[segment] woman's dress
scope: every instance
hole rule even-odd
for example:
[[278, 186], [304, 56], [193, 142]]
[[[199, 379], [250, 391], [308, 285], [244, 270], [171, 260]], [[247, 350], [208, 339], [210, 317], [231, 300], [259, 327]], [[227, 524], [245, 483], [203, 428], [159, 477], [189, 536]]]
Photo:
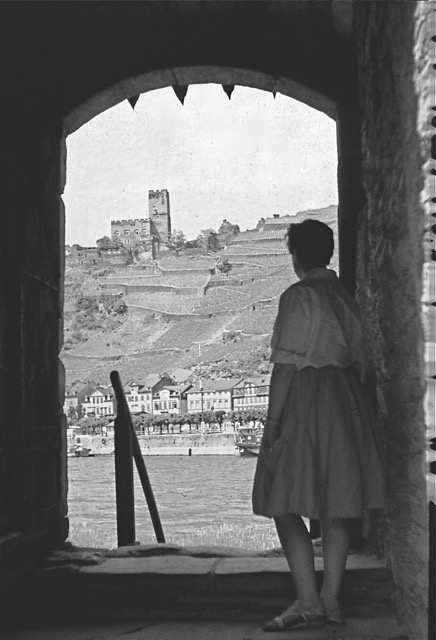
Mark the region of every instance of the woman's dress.
[[369, 400], [358, 376], [358, 366], [361, 356], [361, 325], [357, 306], [353, 298], [340, 283], [334, 271], [322, 268], [309, 271], [302, 280], [288, 288], [281, 297], [271, 344], [272, 348], [271, 362], [294, 365], [295, 372], [281, 419], [278, 435], [269, 452], [264, 444], [268, 438], [264, 437], [257, 465], [253, 489], [253, 510], [256, 514], [271, 517], [292, 513], [313, 519], [332, 518], [359, 518], [369, 509], [384, 507], [384, 480], [379, 448], [373, 431], [374, 420]]

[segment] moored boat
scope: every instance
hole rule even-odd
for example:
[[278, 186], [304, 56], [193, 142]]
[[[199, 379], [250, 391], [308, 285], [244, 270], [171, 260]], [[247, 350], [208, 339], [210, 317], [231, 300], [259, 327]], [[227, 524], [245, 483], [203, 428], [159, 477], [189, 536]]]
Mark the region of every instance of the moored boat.
[[92, 453], [91, 449], [83, 446], [79, 444], [74, 444], [69, 446], [67, 454], [68, 457], [94, 457], [95, 453]]
[[235, 444], [239, 451], [240, 455], [245, 456], [257, 456], [259, 455], [262, 438], [262, 431], [260, 431], [256, 428], [250, 427], [240, 427], [235, 439]]

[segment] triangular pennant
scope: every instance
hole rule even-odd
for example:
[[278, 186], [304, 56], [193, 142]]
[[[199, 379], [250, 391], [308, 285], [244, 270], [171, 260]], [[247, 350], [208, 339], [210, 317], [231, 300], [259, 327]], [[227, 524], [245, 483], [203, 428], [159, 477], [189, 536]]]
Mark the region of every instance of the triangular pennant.
[[138, 95], [134, 96], [133, 96], [129, 98], [128, 97], [128, 101], [132, 107], [132, 109], [134, 109], [137, 102], [140, 96]]
[[184, 100], [186, 96], [188, 89], [189, 85], [181, 85], [175, 84], [177, 85], [173, 85], [173, 89], [176, 95], [180, 101], [182, 105], [184, 104]]
[[230, 101], [232, 93], [235, 87], [235, 85], [224, 85], [223, 83], [222, 87], [224, 91], [227, 95]]

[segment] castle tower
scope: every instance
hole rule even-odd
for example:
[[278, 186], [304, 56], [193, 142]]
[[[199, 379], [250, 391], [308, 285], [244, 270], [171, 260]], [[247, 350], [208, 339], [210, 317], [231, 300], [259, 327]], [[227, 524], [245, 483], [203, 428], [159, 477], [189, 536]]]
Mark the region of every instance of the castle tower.
[[151, 190], [149, 192], [149, 213], [151, 232], [153, 234], [163, 243], [167, 241], [171, 234], [171, 222], [169, 196], [168, 190], [164, 189], [155, 191]]

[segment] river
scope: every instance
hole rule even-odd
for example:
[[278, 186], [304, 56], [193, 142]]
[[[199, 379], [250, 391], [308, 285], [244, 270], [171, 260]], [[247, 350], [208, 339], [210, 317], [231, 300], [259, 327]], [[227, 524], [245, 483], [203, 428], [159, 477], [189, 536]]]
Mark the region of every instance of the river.
[[[227, 455], [173, 456], [148, 456], [145, 460], [167, 542], [172, 542], [183, 545], [202, 544], [232, 546], [245, 548], [264, 549], [278, 547], [279, 543], [272, 521], [254, 515], [251, 510], [251, 493], [256, 462], [256, 458]], [[90, 458], [68, 458], [69, 487], [68, 496], [70, 527], [70, 541], [79, 546], [112, 548], [116, 546], [116, 526], [114, 456], [101, 455]], [[135, 467], [135, 499], [136, 539], [144, 545], [155, 542], [151, 521]]]

